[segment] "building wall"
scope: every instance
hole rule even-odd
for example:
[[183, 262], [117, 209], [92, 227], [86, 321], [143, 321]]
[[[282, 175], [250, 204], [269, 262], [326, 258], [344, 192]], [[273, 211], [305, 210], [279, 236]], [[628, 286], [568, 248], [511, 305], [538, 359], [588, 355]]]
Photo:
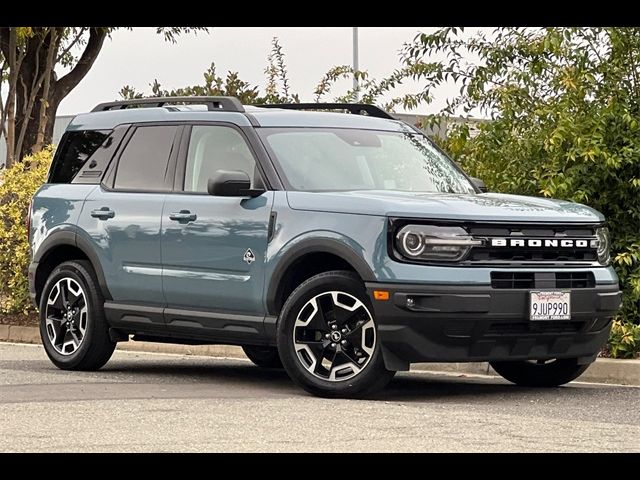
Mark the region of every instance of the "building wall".
[[398, 119], [407, 123], [415, 126], [421, 129], [427, 136], [431, 137], [436, 136], [444, 138], [446, 135], [447, 127], [446, 123], [433, 127], [435, 128], [422, 127], [422, 120], [424, 117], [418, 115], [410, 114], [398, 114], [394, 113], [393, 116]]

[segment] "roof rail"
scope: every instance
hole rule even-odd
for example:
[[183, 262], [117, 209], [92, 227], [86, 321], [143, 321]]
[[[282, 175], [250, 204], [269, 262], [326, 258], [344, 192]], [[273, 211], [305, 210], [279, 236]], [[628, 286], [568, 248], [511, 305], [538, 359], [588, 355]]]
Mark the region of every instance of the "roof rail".
[[101, 103], [91, 110], [93, 112], [115, 110], [125, 109], [131, 107], [162, 107], [168, 104], [180, 103], [183, 104], [193, 104], [206, 105], [209, 111], [219, 110], [237, 112], [245, 112], [244, 107], [236, 97], [224, 96], [181, 96], [179, 97], [165, 97], [145, 98], [117, 101]]
[[284, 104], [272, 104], [256, 105], [257, 107], [289, 109], [296, 110], [347, 110], [352, 114], [367, 115], [373, 117], [396, 120], [395, 118], [382, 109], [374, 105], [369, 104], [347, 103], [288, 103]]

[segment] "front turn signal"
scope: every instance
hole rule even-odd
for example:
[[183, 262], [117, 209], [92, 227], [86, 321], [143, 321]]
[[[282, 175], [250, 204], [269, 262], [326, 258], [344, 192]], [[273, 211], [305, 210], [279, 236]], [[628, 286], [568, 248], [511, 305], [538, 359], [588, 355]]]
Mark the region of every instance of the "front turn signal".
[[385, 301], [389, 300], [390, 296], [389, 291], [379, 290], [374, 290], [373, 293], [374, 299], [378, 301]]

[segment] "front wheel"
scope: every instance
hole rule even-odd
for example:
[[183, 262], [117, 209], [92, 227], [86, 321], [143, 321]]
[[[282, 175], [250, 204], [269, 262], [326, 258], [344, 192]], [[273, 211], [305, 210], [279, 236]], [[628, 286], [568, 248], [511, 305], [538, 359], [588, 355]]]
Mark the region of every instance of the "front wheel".
[[495, 371], [507, 380], [520, 386], [533, 387], [554, 387], [565, 384], [577, 378], [588, 368], [589, 364], [578, 364], [577, 359], [558, 359], [534, 361], [502, 361], [490, 363]]
[[325, 397], [360, 397], [370, 394], [386, 385], [396, 373], [387, 370], [384, 366], [371, 304], [361, 280], [353, 273], [346, 271], [332, 271], [317, 275], [305, 281], [292, 293], [285, 303], [278, 322], [278, 349], [285, 369], [293, 381], [312, 394]]

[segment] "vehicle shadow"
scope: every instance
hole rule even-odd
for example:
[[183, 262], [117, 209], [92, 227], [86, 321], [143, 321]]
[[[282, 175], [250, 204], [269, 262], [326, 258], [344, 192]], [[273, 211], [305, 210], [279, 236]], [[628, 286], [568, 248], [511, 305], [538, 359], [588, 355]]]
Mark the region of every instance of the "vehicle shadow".
[[[311, 395], [294, 385], [284, 370], [260, 368], [247, 362], [217, 363], [170, 365], [160, 363], [142, 364], [136, 362], [122, 361], [105, 366], [101, 371], [104, 375], [117, 374], [130, 376], [133, 381], [143, 382], [154, 379], [163, 383], [168, 382], [182, 384], [192, 384], [241, 387], [242, 389], [263, 390], [265, 395], [289, 394], [307, 396]], [[459, 400], [466, 397], [475, 399], [505, 395], [522, 394], [526, 392], [533, 393], [540, 390], [517, 387], [496, 378], [468, 377], [460, 375], [431, 374], [426, 372], [398, 373], [387, 387], [375, 394], [367, 397], [370, 401], [402, 401]]]
[[535, 390], [521, 387], [508, 383], [496, 377], [469, 377], [458, 374], [437, 374], [426, 372], [413, 372], [409, 374], [397, 374], [385, 389], [372, 396], [371, 400], [396, 401], [406, 402], [415, 401], [436, 400], [440, 401], [449, 400], [456, 401], [471, 398], [477, 400], [481, 398], [518, 394]]

